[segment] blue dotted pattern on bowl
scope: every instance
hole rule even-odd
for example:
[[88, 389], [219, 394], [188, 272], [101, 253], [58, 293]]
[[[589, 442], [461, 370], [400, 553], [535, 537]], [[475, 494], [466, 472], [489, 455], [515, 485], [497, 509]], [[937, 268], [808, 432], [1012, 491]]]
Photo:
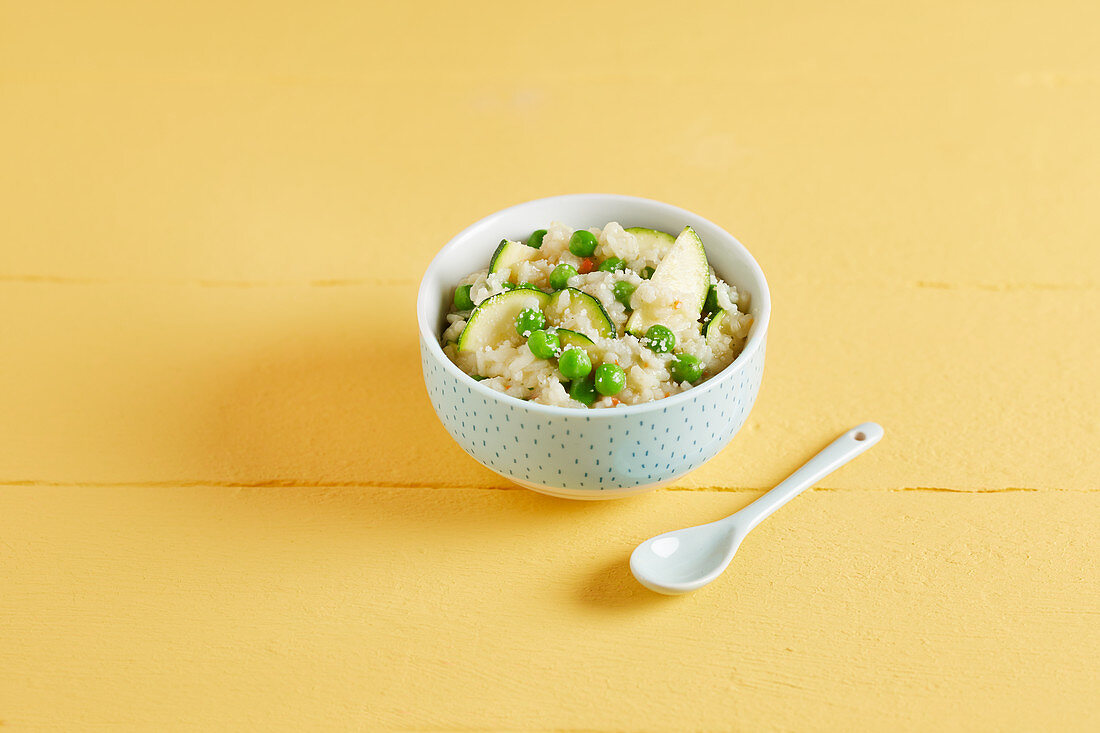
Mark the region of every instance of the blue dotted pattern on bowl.
[[448, 432], [468, 454], [490, 469], [515, 479], [560, 489], [603, 491], [630, 488], [667, 481], [689, 472], [715, 456], [729, 442], [743, 424], [755, 400], [761, 382], [765, 353], [764, 342], [726, 383], [718, 388], [688, 392], [694, 399], [666, 408], [656, 401], [652, 410], [633, 415], [603, 415], [616, 410], [577, 410], [567, 416], [535, 414], [502, 393], [499, 398], [484, 397], [474, 390], [471, 378], [455, 375], [433, 360], [422, 343], [422, 367], [430, 401]]

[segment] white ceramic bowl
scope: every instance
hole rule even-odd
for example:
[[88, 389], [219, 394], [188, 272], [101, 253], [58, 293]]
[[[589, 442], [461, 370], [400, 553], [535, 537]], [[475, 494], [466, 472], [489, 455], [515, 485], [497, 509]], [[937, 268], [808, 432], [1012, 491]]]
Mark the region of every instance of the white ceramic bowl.
[[[744, 422], [756, 398], [762, 375], [771, 298], [762, 270], [746, 249], [731, 235], [708, 220], [683, 209], [653, 200], [611, 194], [575, 194], [539, 199], [501, 210], [471, 225], [447, 243], [429, 265], [419, 288], [417, 307], [424, 379], [431, 403], [449, 433], [464, 450], [483, 465], [519, 485], [554, 496], [587, 499], [615, 498], [647, 491], [669, 483], [700, 466], [726, 446]], [[688, 391], [650, 403], [606, 409], [585, 410], [528, 403], [480, 385], [446, 357], [439, 342], [455, 285], [468, 273], [484, 268], [500, 239], [525, 240], [532, 230], [543, 228], [554, 220], [576, 228], [602, 226], [611, 221], [676, 233], [689, 224], [701, 235], [711, 265], [722, 279], [751, 294], [752, 327], [744, 351], [722, 372]]]

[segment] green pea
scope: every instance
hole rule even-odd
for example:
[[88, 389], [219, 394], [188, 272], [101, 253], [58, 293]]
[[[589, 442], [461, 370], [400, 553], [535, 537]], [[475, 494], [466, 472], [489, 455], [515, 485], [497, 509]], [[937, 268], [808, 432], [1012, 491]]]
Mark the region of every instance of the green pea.
[[538, 249], [540, 248], [544, 238], [548, 231], [544, 229], [539, 229], [532, 233], [526, 242], [527, 246]]
[[544, 328], [546, 324], [545, 316], [539, 310], [532, 308], [525, 308], [520, 311], [515, 320], [515, 327], [520, 336], [528, 337], [532, 332]]
[[565, 289], [568, 285], [568, 280], [572, 277], [578, 274], [577, 269], [571, 265], [567, 264], [560, 264], [554, 268], [550, 275], [550, 284], [553, 289], [558, 290]]
[[652, 278], [655, 270], [652, 266], [647, 266], [641, 271], [640, 276], [644, 279], [648, 279]]
[[626, 381], [625, 371], [619, 366], [615, 364], [605, 363], [596, 368], [594, 376], [594, 384], [597, 391], [604, 396], [611, 396], [617, 394], [625, 387]]
[[592, 405], [598, 397], [597, 391], [591, 378], [580, 378], [572, 381], [569, 390], [570, 397], [588, 406]]
[[648, 346], [652, 351], [659, 353], [666, 353], [672, 351], [675, 345], [675, 337], [671, 330], [661, 324], [657, 324], [649, 327], [646, 332], [643, 340], [643, 344]]
[[626, 308], [631, 309], [631, 298], [637, 286], [625, 281], [618, 281], [612, 287], [612, 291], [616, 300], [623, 304]]
[[528, 338], [527, 344], [532, 353], [539, 358], [548, 360], [557, 356], [561, 352], [560, 341], [557, 332], [552, 330], [543, 330], [539, 329], [532, 332]]
[[594, 253], [598, 243], [596, 236], [586, 230], [578, 230], [571, 236], [568, 247], [571, 253], [579, 257], [589, 257]]
[[703, 311], [713, 313], [719, 310], [719, 307], [717, 301], [717, 290], [715, 285], [710, 285], [703, 308]]
[[454, 297], [454, 306], [459, 311], [465, 311], [474, 309], [474, 304], [471, 298], [470, 293], [472, 286], [468, 284], [460, 286], [456, 289]]
[[579, 348], [570, 348], [563, 351], [559, 357], [558, 366], [562, 375], [568, 379], [573, 380], [578, 380], [587, 376], [592, 371], [592, 365], [591, 360], [587, 352]]
[[625, 266], [623, 260], [617, 257], [612, 257], [605, 260], [599, 265], [597, 269], [604, 272], [616, 272], [614, 271], [625, 269]]
[[671, 372], [674, 380], [678, 382], [695, 382], [702, 376], [703, 366], [700, 360], [695, 356], [688, 354], [679, 354], [674, 359], [671, 366]]

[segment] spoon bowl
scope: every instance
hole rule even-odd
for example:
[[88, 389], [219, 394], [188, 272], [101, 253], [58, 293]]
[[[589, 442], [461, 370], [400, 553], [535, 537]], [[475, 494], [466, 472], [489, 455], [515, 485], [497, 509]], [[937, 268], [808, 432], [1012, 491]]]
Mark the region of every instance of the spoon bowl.
[[[633, 575], [644, 585], [654, 591], [667, 594], [679, 594], [695, 590], [717, 578], [729, 565], [744, 535], [738, 533], [737, 528], [723, 520], [703, 525], [669, 532], [653, 537], [639, 545], [631, 555], [630, 565]], [[649, 582], [649, 578], [660, 578], [660, 585], [654, 585]]]

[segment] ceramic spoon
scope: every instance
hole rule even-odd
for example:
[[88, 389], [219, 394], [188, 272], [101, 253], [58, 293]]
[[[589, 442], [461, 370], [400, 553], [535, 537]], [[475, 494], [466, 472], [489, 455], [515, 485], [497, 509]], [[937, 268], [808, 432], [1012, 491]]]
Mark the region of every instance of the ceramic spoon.
[[745, 536], [763, 520], [818, 481], [867, 450], [883, 437], [883, 428], [876, 423], [868, 422], [852, 428], [819, 453], [780, 484], [745, 508], [722, 520], [658, 535], [640, 544], [631, 555], [630, 568], [636, 579], [649, 589], [669, 595], [686, 593], [699, 588], [714, 580], [726, 569]]

